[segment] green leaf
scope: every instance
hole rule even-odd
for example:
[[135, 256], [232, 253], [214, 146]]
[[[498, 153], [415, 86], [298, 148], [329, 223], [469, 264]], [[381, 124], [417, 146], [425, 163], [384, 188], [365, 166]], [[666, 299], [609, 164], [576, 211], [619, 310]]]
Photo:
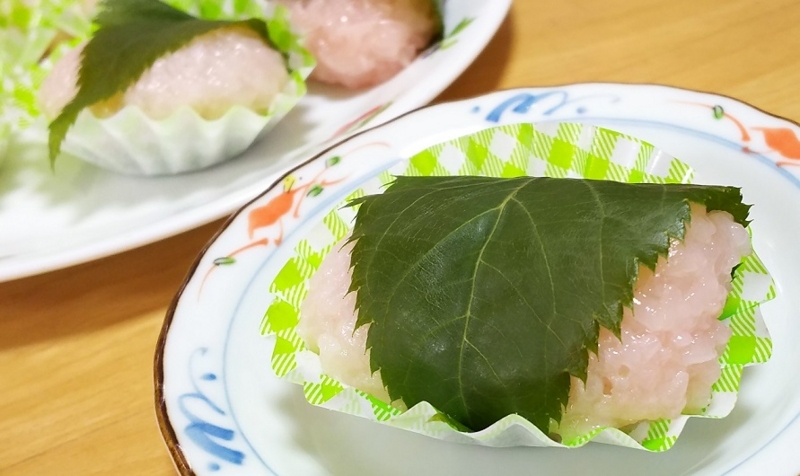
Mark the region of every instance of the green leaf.
[[311, 187], [307, 194], [308, 197], [315, 197], [319, 195], [323, 192], [324, 188], [319, 185], [313, 185], [315, 186]]
[[353, 275], [351, 290], [357, 292], [358, 325], [371, 324], [367, 340], [373, 370], [379, 370], [393, 400], [401, 398], [409, 407], [426, 400], [450, 418], [475, 431], [483, 429], [511, 413], [519, 414], [547, 433], [552, 420], [559, 421], [568, 398], [571, 375], [585, 380], [589, 351], [596, 351], [600, 325], [618, 333], [624, 306], [630, 306], [639, 263], [654, 269], [659, 256], [667, 252], [670, 238], [682, 239], [692, 202], [731, 213], [736, 221], [746, 225], [749, 206], [743, 204], [737, 188], [689, 185], [630, 184], [607, 181], [522, 177], [513, 179], [478, 177], [399, 177], [383, 194], [367, 196], [349, 203], [360, 206], [352, 236], [356, 243], [351, 256]]
[[214, 260], [213, 263], [216, 266], [220, 266], [231, 265], [236, 263], [236, 259], [232, 257], [222, 257]]
[[474, 20], [474, 18], [465, 18], [460, 21], [456, 26], [447, 36], [449, 38], [453, 37], [457, 35], [471, 24]]
[[444, 0], [431, 0], [432, 2], [437, 21], [438, 32], [434, 37], [432, 43], [442, 40], [444, 37], [445, 24], [444, 13]]
[[100, 11], [95, 19], [98, 29], [83, 51], [78, 81], [78, 92], [49, 126], [49, 150], [51, 165], [55, 162], [67, 133], [82, 110], [100, 101], [106, 100], [127, 89], [159, 58], [184, 46], [196, 37], [216, 29], [232, 26], [242, 26], [252, 29], [271, 45], [265, 22], [259, 18], [240, 21], [214, 20], [201, 20], [156, 0], [104, 0], [100, 5]]
[[445, 34], [443, 39], [440, 44], [439, 49], [444, 50], [448, 49], [457, 43], [458, 40], [455, 37], [470, 25], [474, 20], [473, 18], [466, 18], [459, 22], [456, 26], [451, 32]]

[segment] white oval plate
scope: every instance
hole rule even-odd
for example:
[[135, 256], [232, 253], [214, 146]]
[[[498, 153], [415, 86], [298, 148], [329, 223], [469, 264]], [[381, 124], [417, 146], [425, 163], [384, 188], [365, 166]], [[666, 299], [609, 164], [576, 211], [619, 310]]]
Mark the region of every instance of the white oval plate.
[[26, 136], [23, 144], [11, 149], [0, 175], [0, 282], [69, 266], [137, 247], [187, 230], [231, 213], [265, 189], [282, 170], [322, 150], [325, 143], [345, 137], [366, 126], [379, 124], [427, 103], [454, 81], [480, 53], [499, 27], [511, 4], [511, 0], [448, 0], [445, 4], [445, 39], [429, 50], [393, 79], [373, 89], [355, 93], [334, 87], [311, 85], [308, 94], [288, 116], [262, 140], [236, 159], [203, 171], [171, 177], [147, 178], [121, 176], [102, 170], [71, 157], [61, 157], [53, 174], [47, 160], [46, 141], [42, 137]]
[[[292, 185], [286, 189], [280, 180], [231, 219], [199, 258], [167, 316], [156, 352], [156, 405], [162, 432], [178, 468], [185, 474], [266, 475], [482, 475], [486, 474], [701, 475], [800, 474], [800, 457], [795, 448], [800, 436], [800, 378], [795, 370], [800, 358], [800, 319], [800, 292], [800, 251], [794, 241], [800, 232], [800, 127], [729, 98], [659, 86], [639, 85], [586, 84], [549, 88], [512, 90], [419, 110], [339, 144], [291, 171]], [[271, 300], [267, 287], [306, 231], [361, 183], [429, 145], [497, 124], [546, 121], [588, 122], [616, 129], [646, 140], [690, 164], [696, 170], [695, 183], [740, 185], [747, 203], [753, 203], [754, 245], [778, 284], [778, 297], [762, 307], [774, 340], [774, 356], [768, 364], [746, 369], [739, 402], [732, 414], [723, 420], [691, 420], [673, 449], [660, 455], [592, 443], [578, 450], [518, 448], [499, 449], [454, 445], [309, 405], [298, 386], [277, 379], [269, 369], [273, 343], [259, 335], [259, 324]]]

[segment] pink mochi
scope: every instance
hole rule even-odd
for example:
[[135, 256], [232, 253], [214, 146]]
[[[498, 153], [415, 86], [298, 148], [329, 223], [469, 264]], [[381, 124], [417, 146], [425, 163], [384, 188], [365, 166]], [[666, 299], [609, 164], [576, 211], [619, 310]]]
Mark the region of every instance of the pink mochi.
[[[182, 48], [159, 59], [129, 88], [113, 98], [93, 106], [92, 110], [98, 117], [109, 117], [125, 106], [136, 106], [152, 119], [164, 119], [183, 106], [189, 106], [205, 119], [217, 119], [235, 106], [242, 106], [265, 114], [276, 96], [288, 81], [289, 77], [282, 55], [273, 49], [256, 33], [246, 27], [227, 27], [197, 37]], [[63, 56], [45, 80], [40, 91], [40, 103], [45, 114], [51, 118], [57, 116], [61, 110], [77, 93], [77, 79], [83, 45]]]
[[388, 80], [411, 63], [439, 31], [439, 20], [432, 0], [280, 0], [291, 9], [292, 21], [306, 38], [305, 45], [317, 59], [317, 65], [310, 78], [321, 82], [341, 85], [353, 89], [367, 88]]

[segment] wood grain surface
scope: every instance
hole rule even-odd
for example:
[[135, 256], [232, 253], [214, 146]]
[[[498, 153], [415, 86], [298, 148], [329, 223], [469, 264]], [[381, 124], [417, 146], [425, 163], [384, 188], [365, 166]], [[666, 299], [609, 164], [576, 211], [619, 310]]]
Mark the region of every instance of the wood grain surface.
[[[174, 475], [174, 469], [163, 443], [154, 416], [152, 369], [154, 347], [165, 311], [195, 257], [222, 222], [216, 222], [160, 242], [91, 263], [30, 278], [0, 284], [0, 475]], [[800, 3], [796, 0], [605, 0], [565, 0], [551, 1], [515, 0], [511, 13], [485, 52], [437, 101], [464, 98], [504, 88], [595, 81], [666, 84], [732, 96], [777, 115], [800, 121]]]

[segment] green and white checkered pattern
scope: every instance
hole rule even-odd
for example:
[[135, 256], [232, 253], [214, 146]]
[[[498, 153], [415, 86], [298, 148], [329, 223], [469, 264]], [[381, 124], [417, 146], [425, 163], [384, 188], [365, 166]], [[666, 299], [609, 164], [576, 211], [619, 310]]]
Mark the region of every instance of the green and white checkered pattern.
[[[51, 61], [39, 61], [60, 30], [70, 35], [80, 36], [80, 32], [88, 29], [89, 21], [83, 18], [82, 7], [77, 1], [49, 0], [32, 0], [28, 1], [8, 0], [0, 0], [0, 163], [11, 135], [32, 125], [40, 115], [35, 93], [52, 65]], [[59, 58], [66, 48], [58, 48], [51, 53], [51, 58]], [[71, 46], [78, 41], [68, 41]]]
[[534, 127], [529, 124], [502, 126], [482, 131], [431, 147], [413, 157], [405, 175], [482, 175], [503, 177], [532, 176], [566, 177], [611, 180], [626, 182], [669, 183], [689, 183], [694, 173], [686, 164], [665, 155], [651, 145], [616, 131], [573, 123], [543, 123]]
[[[334, 245], [350, 232], [355, 214], [353, 209], [340, 206], [353, 198], [378, 192], [397, 175], [478, 175], [512, 177], [524, 175], [605, 179], [627, 182], [688, 183], [693, 173], [688, 165], [657, 150], [651, 145], [617, 132], [592, 126], [567, 123], [538, 125], [518, 124], [488, 129], [425, 149], [395, 170], [384, 172], [338, 205], [297, 246], [293, 254], [269, 287], [275, 300], [265, 313], [261, 332], [277, 338], [271, 365], [277, 375], [303, 385], [307, 399], [313, 404], [360, 416], [448, 441], [496, 446], [557, 446], [578, 447], [593, 441], [659, 452], [673, 447], [690, 414], [675, 419], [641, 423], [628, 434], [613, 428], [600, 428], [559, 445], [522, 417], [512, 414], [479, 433], [462, 432], [426, 402], [404, 412], [344, 385], [321, 373], [316, 355], [308, 351], [294, 329], [298, 322], [300, 304], [306, 297], [308, 280]], [[713, 388], [712, 401], [699, 417], [722, 418], [731, 411], [735, 403], [743, 367], [767, 361], [771, 354], [771, 341], [758, 309], [759, 304], [775, 297], [773, 282], [760, 260], [753, 254], [745, 258], [736, 271], [731, 292], [721, 318], [730, 325], [733, 335], [721, 359], [722, 375]]]

